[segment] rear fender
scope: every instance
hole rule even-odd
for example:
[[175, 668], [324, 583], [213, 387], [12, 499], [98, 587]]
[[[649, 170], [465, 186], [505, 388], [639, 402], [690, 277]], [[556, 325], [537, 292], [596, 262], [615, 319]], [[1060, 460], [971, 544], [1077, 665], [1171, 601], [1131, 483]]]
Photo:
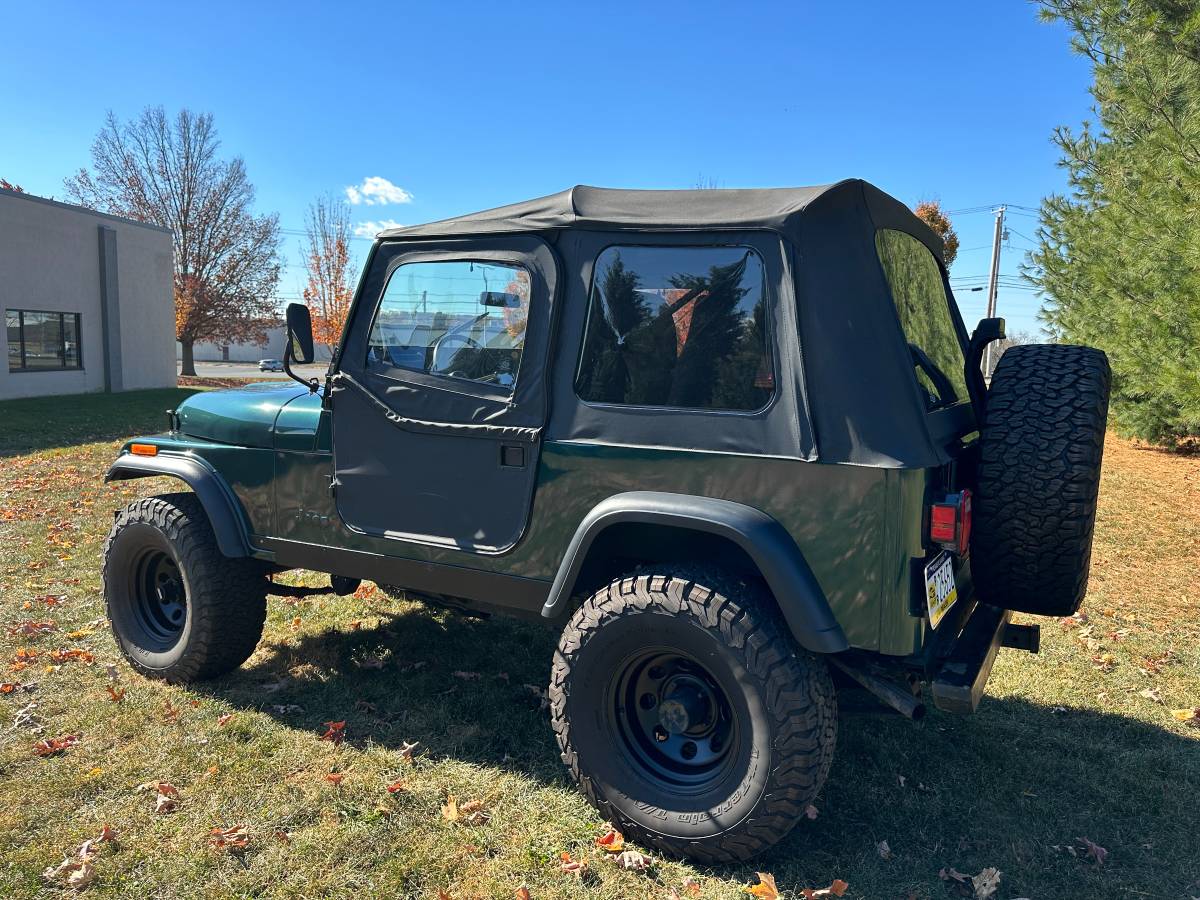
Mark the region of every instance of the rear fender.
[[123, 453], [112, 465], [105, 477], [106, 482], [158, 476], [173, 477], [185, 482], [197, 496], [207, 515], [216, 537], [219, 549], [226, 557], [244, 557], [252, 555], [247, 532], [238, 501], [225, 481], [211, 466], [196, 457], [164, 454], [146, 457]]
[[593, 542], [608, 528], [627, 523], [659, 525], [720, 537], [732, 542], [747, 556], [769, 588], [794, 637], [803, 648], [816, 653], [834, 653], [849, 649], [849, 644], [807, 562], [787, 530], [765, 512], [731, 501], [671, 493], [638, 491], [616, 494], [595, 506], [578, 527], [563, 558], [541, 613], [545, 618], [555, 618], [567, 611]]

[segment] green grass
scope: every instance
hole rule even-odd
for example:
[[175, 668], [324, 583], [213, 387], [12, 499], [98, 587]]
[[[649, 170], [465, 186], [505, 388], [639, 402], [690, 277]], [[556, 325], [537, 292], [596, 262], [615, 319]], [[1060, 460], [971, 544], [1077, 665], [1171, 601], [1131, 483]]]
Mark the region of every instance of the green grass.
[[[659, 860], [648, 874], [624, 872], [597, 856], [592, 843], [602, 823], [566, 780], [540, 700], [525, 684], [545, 685], [555, 635], [533, 625], [467, 619], [368, 590], [348, 599], [326, 593], [322, 576], [292, 572], [272, 599], [264, 640], [246, 667], [223, 679], [189, 689], [137, 678], [123, 665], [103, 620], [98, 555], [114, 509], [141, 494], [174, 488], [170, 482], [101, 482], [121, 437], [161, 426], [162, 414], [183, 392], [0, 403], [5, 471], [0, 485], [0, 624], [52, 619], [57, 631], [34, 639], [0, 634], [0, 680], [37, 681], [37, 689], [0, 696], [0, 897], [55, 896], [39, 875], [109, 823], [119, 838], [101, 849], [89, 895], [179, 897], [268, 896], [509, 897], [524, 883], [534, 897], [664, 897], [687, 876], [697, 878], [704, 898], [741, 898], [756, 869], [772, 872], [787, 896], [843, 878], [854, 898], [955, 897], [937, 873], [944, 866], [972, 873], [993, 865], [1003, 872], [999, 897], [1187, 897], [1199, 894], [1200, 731], [1174, 721], [1170, 709], [1200, 705], [1200, 586], [1200, 462], [1109, 440], [1087, 624], [1075, 628], [1045, 621], [1042, 655], [1003, 653], [979, 713], [964, 719], [933, 713], [916, 726], [897, 717], [843, 717], [830, 781], [817, 803], [820, 815], [750, 865], [706, 870]], [[494, 818], [479, 829], [447, 824], [439, 812], [448, 795], [484, 801]], [[252, 840], [242, 855], [213, 850], [208, 831], [245, 824]], [[178, 811], [156, 816], [153, 796], [136, 786], [160, 778], [180, 789]], [[80, 744], [55, 757], [34, 756], [36, 739], [79, 734]], [[1065, 849], [1084, 836], [1110, 851], [1103, 868]], [[72, 660], [48, 671], [50, 650], [74, 646], [95, 654], [94, 665]], [[44, 723], [44, 735], [7, 727], [30, 700]], [[593, 875], [581, 882], [558, 870], [562, 851], [587, 860]], [[108, 698], [106, 663], [116, 663], [126, 693], [119, 703]], [[321, 740], [325, 722], [347, 721], [342, 745]], [[8, 669], [22, 647], [42, 654], [21, 672]], [[401, 758], [407, 741], [420, 741], [415, 762]], [[885, 861], [875, 847], [885, 839], [895, 855]], [[1160, 691], [1162, 704], [1139, 695], [1146, 687]], [[51, 610], [40, 597], [65, 598]]]

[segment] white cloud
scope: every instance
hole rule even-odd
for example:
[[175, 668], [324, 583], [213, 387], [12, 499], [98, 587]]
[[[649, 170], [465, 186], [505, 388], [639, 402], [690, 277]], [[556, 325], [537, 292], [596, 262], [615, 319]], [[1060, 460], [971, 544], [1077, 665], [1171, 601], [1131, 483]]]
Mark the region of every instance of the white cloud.
[[360, 237], [373, 239], [378, 233], [384, 230], [396, 228], [405, 227], [403, 224], [392, 219], [384, 219], [380, 220], [371, 220], [358, 223], [353, 226], [353, 233], [356, 237]]
[[387, 179], [379, 176], [366, 177], [358, 186], [346, 186], [345, 191], [346, 197], [352, 205], [378, 205], [401, 204], [412, 202], [413, 197], [408, 191], [394, 184]]

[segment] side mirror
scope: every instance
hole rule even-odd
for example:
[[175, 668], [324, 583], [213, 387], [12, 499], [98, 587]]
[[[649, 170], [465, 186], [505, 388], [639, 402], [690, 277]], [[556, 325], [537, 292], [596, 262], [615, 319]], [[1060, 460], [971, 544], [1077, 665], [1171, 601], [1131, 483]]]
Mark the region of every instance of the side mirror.
[[983, 370], [983, 361], [985, 349], [995, 341], [1003, 339], [1006, 335], [1006, 323], [1002, 317], [981, 319], [970, 338], [965, 358], [965, 380], [976, 414], [977, 421], [982, 425], [987, 399], [987, 385]]
[[286, 310], [287, 350], [291, 361], [301, 364], [311, 363], [315, 360], [314, 345], [310, 311], [306, 305], [298, 303], [289, 303]]
[[971, 337], [971, 344], [979, 343], [982, 347], [994, 341], [1003, 339], [1006, 335], [1006, 323], [1004, 318], [985, 318], [980, 320]]

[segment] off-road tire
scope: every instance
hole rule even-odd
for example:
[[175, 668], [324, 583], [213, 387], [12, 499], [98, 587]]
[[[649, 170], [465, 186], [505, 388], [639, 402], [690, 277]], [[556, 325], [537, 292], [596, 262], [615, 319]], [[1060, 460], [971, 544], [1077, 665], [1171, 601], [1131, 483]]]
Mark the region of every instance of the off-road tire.
[[1099, 485], [1111, 376], [1105, 353], [1085, 346], [1024, 345], [1011, 347], [1001, 357], [992, 378], [980, 440], [981, 455], [971, 543], [973, 581], [983, 603], [1038, 615], [1069, 616], [1077, 611], [1086, 592]]
[[[834, 689], [825, 662], [797, 647], [764, 587], [717, 571], [643, 568], [598, 590], [575, 611], [564, 629], [554, 658], [549, 693], [552, 724], [562, 756], [580, 790], [601, 813], [632, 839], [664, 854], [716, 865], [744, 860], [776, 843], [792, 829], [827, 778], [836, 741], [837, 716]], [[618, 689], [614, 660], [659, 647], [685, 647], [725, 684], [736, 685], [742, 693], [731, 701], [745, 708], [727, 773], [705, 793], [687, 795], [646, 780], [615, 725], [602, 723], [601, 709]], [[719, 822], [710, 813], [724, 811]]]
[[[254, 560], [227, 558], [218, 549], [215, 533], [196, 495], [184, 492], [160, 495], [135, 501], [117, 513], [104, 546], [102, 576], [108, 614], [120, 650], [133, 668], [145, 676], [177, 683], [187, 683], [213, 678], [237, 668], [253, 653], [263, 630], [269, 581], [262, 566]], [[176, 567], [182, 581], [185, 612], [175, 634], [154, 632], [146, 628], [135, 608], [139, 589], [138, 560], [149, 553]]]

